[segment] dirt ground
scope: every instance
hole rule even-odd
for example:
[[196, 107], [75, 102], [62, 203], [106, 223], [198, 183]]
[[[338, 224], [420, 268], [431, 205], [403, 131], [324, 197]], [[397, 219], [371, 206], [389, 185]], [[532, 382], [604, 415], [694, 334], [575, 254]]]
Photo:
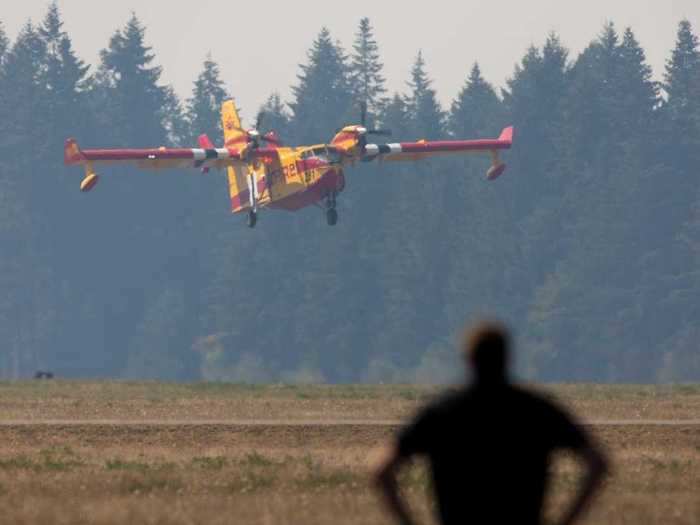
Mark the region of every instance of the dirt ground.
[[[382, 444], [389, 439], [398, 426], [383, 421], [402, 419], [437, 393], [437, 389], [397, 386], [375, 387], [248, 387], [225, 385], [162, 385], [154, 384], [33, 382], [0, 384], [0, 523], [192, 524], [207, 523], [280, 524], [389, 524], [368, 484], [368, 471]], [[585, 524], [700, 524], [700, 426], [689, 424], [677, 426], [635, 425], [591, 427], [613, 458], [614, 470], [600, 499]], [[562, 403], [575, 408], [584, 420], [639, 419], [695, 419], [700, 413], [700, 387], [583, 386], [557, 386], [551, 390]], [[556, 460], [548, 515], [555, 517], [575, 487], [579, 467], [571, 458], [563, 457]], [[428, 493], [429, 481], [423, 465], [418, 464], [402, 479], [403, 488], [425, 523], [432, 523]], [[217, 419], [235, 420], [256, 419], [257, 423], [170, 424], [166, 421], [209, 421]], [[153, 419], [161, 424], [133, 423]], [[98, 420], [117, 420], [101, 425]]]

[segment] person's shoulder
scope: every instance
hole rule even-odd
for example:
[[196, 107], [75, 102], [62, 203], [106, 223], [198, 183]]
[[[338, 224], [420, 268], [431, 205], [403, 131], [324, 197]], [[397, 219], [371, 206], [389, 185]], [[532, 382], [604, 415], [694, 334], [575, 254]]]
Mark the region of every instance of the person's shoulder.
[[426, 407], [426, 409], [434, 413], [441, 413], [450, 412], [463, 406], [468, 403], [472, 396], [470, 387], [462, 386], [464, 387], [452, 387], [437, 395]]
[[521, 385], [512, 385], [511, 388], [512, 395], [521, 403], [527, 405], [533, 409], [538, 409], [544, 411], [559, 413], [567, 412], [552, 395], [542, 391], [539, 391], [533, 388]]
[[514, 385], [512, 388], [513, 395], [518, 399], [518, 403], [522, 409], [531, 413], [537, 413], [546, 418], [564, 419], [574, 421], [573, 415], [557, 400], [555, 396], [547, 392], [530, 387], [521, 385]]

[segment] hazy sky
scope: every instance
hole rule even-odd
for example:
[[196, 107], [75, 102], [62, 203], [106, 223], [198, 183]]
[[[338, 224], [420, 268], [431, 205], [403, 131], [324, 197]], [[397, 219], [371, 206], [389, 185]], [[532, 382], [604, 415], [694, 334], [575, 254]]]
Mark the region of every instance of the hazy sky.
[[[243, 108], [244, 117], [253, 115], [267, 96], [275, 89], [286, 97], [309, 47], [323, 24], [349, 49], [360, 17], [369, 16], [375, 28], [391, 90], [403, 90], [416, 52], [422, 49], [441, 101], [447, 106], [460, 89], [473, 62], [478, 60], [487, 79], [501, 87], [530, 44], [541, 44], [549, 31], [556, 31], [575, 57], [598, 33], [606, 21], [611, 20], [621, 29], [631, 25], [645, 50], [658, 78], [674, 44], [677, 25], [682, 18], [689, 18], [697, 34], [700, 29], [700, 0], [435, 0], [418, 2], [379, 0], [357, 0], [342, 2], [315, 0], [281, 1], [189, 0], [185, 2], [158, 0], [60, 0], [59, 4], [76, 49], [83, 59], [94, 64], [116, 28], [123, 27], [133, 9], [147, 28], [147, 43], [152, 46], [164, 70], [163, 81], [173, 84], [180, 96], [186, 97], [208, 51], [220, 63], [226, 83]], [[12, 39], [29, 18], [36, 22], [43, 18], [49, 0], [26, 0], [15, 2], [3, 1], [0, 19]]]

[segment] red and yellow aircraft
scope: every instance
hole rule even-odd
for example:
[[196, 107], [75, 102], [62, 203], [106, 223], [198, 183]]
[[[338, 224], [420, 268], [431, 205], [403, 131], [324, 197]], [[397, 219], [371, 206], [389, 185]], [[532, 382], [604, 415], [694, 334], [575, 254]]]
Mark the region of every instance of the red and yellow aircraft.
[[225, 148], [216, 148], [206, 134], [199, 137], [200, 148], [110, 149], [81, 150], [74, 139], [68, 139], [65, 144], [64, 161], [66, 165], [84, 165], [85, 177], [80, 186], [81, 191], [90, 191], [99, 181], [94, 167], [99, 164], [132, 164], [145, 169], [200, 168], [205, 174], [212, 168], [227, 169], [232, 213], [248, 212], [248, 225], [252, 228], [256, 224], [258, 211], [263, 208], [281, 209], [293, 211], [314, 204], [324, 208], [329, 226], [337, 223], [336, 197], [345, 187], [344, 168], [357, 162], [416, 160], [437, 155], [476, 153], [490, 153], [492, 164], [487, 173], [487, 179], [494, 180], [504, 172], [506, 166], [499, 158], [499, 151], [512, 147], [513, 127], [505, 128], [498, 139], [443, 141], [426, 141], [376, 144], [368, 143], [367, 136], [391, 134], [386, 130], [367, 129], [364, 124], [344, 127], [335, 135], [330, 144], [298, 147], [284, 147], [275, 132], [261, 134], [259, 130], [260, 116], [255, 129], [243, 129], [234, 101], [228, 100], [222, 105], [222, 120], [225, 143]]

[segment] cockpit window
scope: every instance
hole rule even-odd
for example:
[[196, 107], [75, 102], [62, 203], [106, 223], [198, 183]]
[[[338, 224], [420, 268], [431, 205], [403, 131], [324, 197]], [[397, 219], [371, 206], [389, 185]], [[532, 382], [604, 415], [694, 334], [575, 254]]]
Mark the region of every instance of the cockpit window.
[[327, 148], [327, 152], [328, 158], [330, 163], [334, 164], [338, 164], [341, 163], [341, 155], [339, 151], [335, 148], [333, 147], [329, 147]]
[[302, 154], [302, 158], [315, 158], [330, 164], [337, 164], [341, 162], [341, 156], [339, 152], [336, 148], [332, 147], [327, 147], [323, 146], [321, 147], [317, 147], [303, 153]]

